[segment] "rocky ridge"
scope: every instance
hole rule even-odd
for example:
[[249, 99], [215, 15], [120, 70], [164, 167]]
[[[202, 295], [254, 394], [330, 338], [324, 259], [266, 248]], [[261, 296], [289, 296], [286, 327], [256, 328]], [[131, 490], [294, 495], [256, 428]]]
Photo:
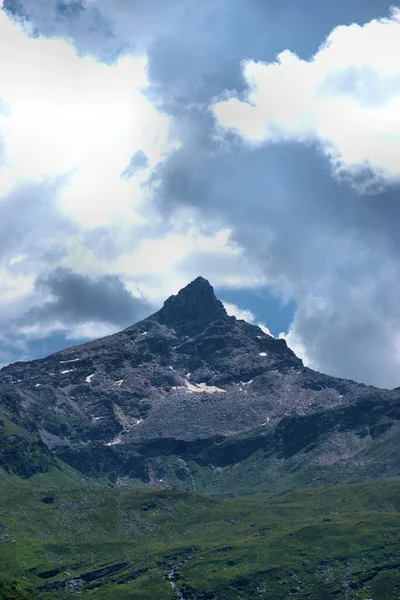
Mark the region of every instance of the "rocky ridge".
[[[321, 374], [304, 367], [302, 362], [287, 346], [285, 341], [271, 337], [255, 326], [228, 315], [207, 280], [200, 277], [166, 301], [161, 310], [119, 333], [59, 352], [43, 359], [10, 365], [0, 370], [0, 404], [28, 427], [37, 430], [48, 449], [86, 474], [97, 477], [101, 469], [112, 472], [115, 483], [122, 475], [155, 486], [172, 484], [166, 476], [171, 467], [171, 456], [175, 457], [173, 483], [180, 486], [175, 474], [191, 471], [180, 462], [194, 459], [210, 470], [216, 467], [209, 456], [211, 448], [244, 435], [247, 441], [236, 442], [247, 450], [236, 456], [232, 448], [223, 461], [247, 460], [250, 450], [269, 452], [288, 460], [307, 451], [309, 460], [322, 449], [333, 463], [351, 459], [379, 436], [395, 431], [400, 412], [397, 408], [400, 396], [397, 390], [385, 391]], [[159, 470], [149, 458], [149, 447], [152, 458], [168, 457], [168, 465]]]

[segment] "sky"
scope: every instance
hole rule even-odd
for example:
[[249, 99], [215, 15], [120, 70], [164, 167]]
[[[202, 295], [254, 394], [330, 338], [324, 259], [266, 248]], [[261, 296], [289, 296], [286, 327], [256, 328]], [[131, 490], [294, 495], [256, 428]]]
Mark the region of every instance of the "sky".
[[400, 62], [400, 7], [383, 0], [208, 0], [113, 0], [0, 0], [0, 317], [0, 365], [35, 358], [119, 330], [156, 311], [166, 298], [200, 275], [210, 280], [229, 313], [261, 326], [276, 337], [283, 337], [307, 366], [331, 374], [386, 388], [400, 387]]

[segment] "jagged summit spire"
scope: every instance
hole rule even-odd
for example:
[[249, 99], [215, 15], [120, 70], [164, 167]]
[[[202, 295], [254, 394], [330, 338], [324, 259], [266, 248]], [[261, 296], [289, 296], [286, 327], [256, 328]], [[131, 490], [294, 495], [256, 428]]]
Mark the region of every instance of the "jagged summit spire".
[[177, 295], [173, 295], [166, 300], [162, 309], [156, 314], [160, 323], [171, 326], [190, 335], [196, 333], [206, 326], [210, 322], [219, 319], [228, 317], [223, 304], [216, 297], [212, 286], [204, 277], [198, 277], [185, 287], [179, 291]]
[[170, 297], [173, 298], [180, 296], [193, 297], [197, 297], [200, 295], [205, 299], [207, 298], [214, 303], [218, 303], [219, 302], [215, 295], [214, 290], [212, 286], [209, 281], [201, 276], [199, 276], [192, 281], [178, 292], [179, 293], [175, 296]]

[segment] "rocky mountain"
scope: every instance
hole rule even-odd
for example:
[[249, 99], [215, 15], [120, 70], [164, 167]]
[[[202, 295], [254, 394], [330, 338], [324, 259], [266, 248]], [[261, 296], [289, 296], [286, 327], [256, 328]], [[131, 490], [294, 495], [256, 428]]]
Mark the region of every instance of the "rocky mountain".
[[[62, 461], [87, 476], [118, 485], [160, 487], [177, 487], [226, 495], [299, 486], [316, 485], [378, 475], [390, 476], [399, 475], [400, 389], [382, 390], [315, 372], [305, 367], [283, 340], [271, 337], [255, 326], [228, 315], [208, 282], [200, 277], [166, 301], [161, 310], [119, 333], [59, 352], [43, 359], [9, 365], [0, 371], [0, 406], [3, 417], [3, 449], [20, 439], [11, 459], [0, 452], [0, 466], [22, 476], [29, 476], [36, 468], [15, 470], [15, 464], [32, 455], [28, 447], [32, 443], [41, 456], [37, 463], [37, 470], [51, 469], [51, 461]], [[8, 434], [5, 422], [21, 431]]]

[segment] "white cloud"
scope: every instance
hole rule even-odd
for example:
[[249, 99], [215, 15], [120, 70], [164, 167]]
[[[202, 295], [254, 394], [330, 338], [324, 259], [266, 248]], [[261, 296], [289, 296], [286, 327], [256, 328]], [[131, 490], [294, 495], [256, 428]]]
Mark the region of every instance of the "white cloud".
[[263, 332], [272, 337], [274, 337], [274, 336], [266, 325], [264, 325], [259, 323], [257, 324]]
[[264, 324], [256, 322], [256, 318], [252, 312], [249, 309], [241, 308], [234, 304], [223, 301], [224, 308], [230, 316], [235, 316], [239, 320], [243, 320], [251, 324], [257, 325], [263, 332], [272, 337], [274, 337], [267, 326]]
[[250, 323], [254, 323], [255, 317], [251, 311], [247, 309], [243, 309], [232, 303], [229, 303], [224, 301], [223, 304], [229, 316], [235, 316], [237, 319], [246, 321]]
[[[163, 261], [165, 278], [174, 289], [185, 284], [192, 273], [179, 267], [185, 257], [208, 254], [226, 261], [240, 259], [241, 251], [228, 240], [229, 232], [220, 225], [207, 231], [206, 225], [195, 222], [199, 215], [179, 214], [170, 220], [168, 231], [162, 224], [163, 218], [149, 200], [144, 184], [151, 171], [168, 153], [177, 148], [178, 142], [170, 135], [170, 118], [158, 110], [146, 97], [148, 82], [146, 56], [125, 55], [113, 64], [102, 63], [89, 56], [79, 56], [73, 46], [61, 38], [52, 39], [29, 36], [29, 25], [10, 21], [3, 11], [0, 16], [0, 53], [9, 57], [0, 63], [0, 140], [2, 144], [2, 168], [0, 172], [0, 202], [25, 182], [43, 183], [58, 177], [60, 183], [53, 190], [58, 215], [75, 223], [76, 229], [61, 241], [64, 254], [58, 264], [92, 276], [115, 271], [131, 279], [142, 279], [158, 275]], [[99, 255], [97, 247], [87, 241], [87, 232], [103, 226], [113, 246], [113, 251], [105, 258]], [[235, 278], [232, 265], [223, 281], [235, 286], [255, 277], [253, 272], [247, 278], [244, 265]], [[139, 150], [145, 158], [142, 168], [129, 178], [121, 176]], [[31, 258], [28, 252], [18, 260], [20, 271], [26, 275]], [[41, 266], [35, 263], [36, 273]]]
[[136, 151], [142, 150], [148, 158], [148, 169], [152, 168], [173, 145], [169, 138], [169, 120], [146, 99], [143, 90], [148, 86], [146, 57], [123, 56], [116, 64], [110, 65], [99, 62], [91, 57], [79, 57], [72, 45], [63, 40], [28, 37], [29, 29], [11, 21], [1, 11], [0, 16], [0, 53], [8, 58], [0, 64], [1, 89], [0, 134], [2, 145], [2, 167], [0, 171], [0, 197], [9, 193], [15, 184], [22, 181], [38, 181], [63, 174], [68, 175], [59, 198], [59, 209], [85, 227], [91, 228], [104, 224], [116, 217], [137, 220], [136, 209], [144, 197], [138, 178], [127, 180], [120, 177]]
[[307, 62], [288, 50], [280, 53], [275, 63], [265, 63], [248, 60], [243, 62], [243, 74], [248, 87], [246, 97], [242, 99], [232, 92], [217, 100], [211, 108], [221, 129], [235, 129], [248, 143], [259, 144], [282, 140], [306, 141], [318, 140], [329, 158], [336, 176], [358, 179], [364, 173], [363, 183], [364, 187], [400, 179], [400, 165], [398, 158], [400, 151], [400, 67], [398, 59], [400, 52], [400, 9], [392, 9], [390, 17], [372, 21], [361, 27], [357, 24], [336, 27], [315, 55]]
[[0, 267], [0, 291], [1, 303], [4, 311], [6, 305], [11, 312], [15, 307], [15, 302], [25, 297], [33, 290], [34, 284], [34, 276], [30, 275], [25, 275], [11, 272], [7, 267]]
[[208, 279], [213, 285], [234, 288], [256, 287], [265, 284], [265, 277], [261, 275], [261, 270], [249, 261], [240, 247], [231, 240], [231, 231], [217, 224], [200, 223], [197, 213], [184, 210], [171, 218], [167, 228], [163, 226], [157, 213], [151, 213], [152, 218], [142, 227], [127, 225], [123, 222], [111, 230], [112, 237], [109, 243], [113, 251], [100, 253], [96, 244], [88, 241], [86, 235], [74, 236], [70, 241], [67, 254], [60, 263], [65, 267], [92, 277], [107, 273], [115, 273], [122, 279], [129, 290], [134, 294], [143, 293], [154, 305], [159, 305], [169, 296], [176, 293], [190, 281], [200, 275]]

